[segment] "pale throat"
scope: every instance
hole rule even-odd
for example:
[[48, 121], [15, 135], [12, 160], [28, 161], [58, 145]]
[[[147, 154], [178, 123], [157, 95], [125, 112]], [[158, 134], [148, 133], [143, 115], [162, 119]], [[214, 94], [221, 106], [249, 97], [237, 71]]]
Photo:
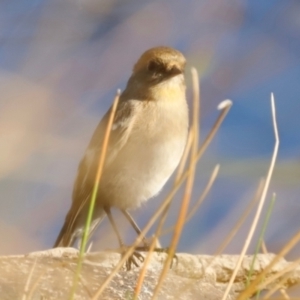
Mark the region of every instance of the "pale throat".
[[186, 90], [183, 74], [180, 74], [158, 84], [152, 92], [155, 98], [155, 99], [159, 99], [165, 101], [176, 101], [179, 99], [185, 99], [185, 88]]

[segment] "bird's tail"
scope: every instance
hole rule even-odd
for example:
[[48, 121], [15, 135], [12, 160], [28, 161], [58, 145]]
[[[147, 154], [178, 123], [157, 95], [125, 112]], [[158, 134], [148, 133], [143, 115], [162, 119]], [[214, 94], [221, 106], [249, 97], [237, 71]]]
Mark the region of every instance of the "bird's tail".
[[[81, 213], [73, 215], [72, 208], [67, 215], [63, 226], [54, 244], [53, 248], [60, 247], [72, 247], [77, 239], [82, 237], [85, 228], [87, 213], [85, 210], [85, 214]], [[98, 208], [94, 213], [93, 220], [90, 227], [89, 234], [89, 239], [92, 234], [103, 219], [105, 215], [104, 210]]]
[[53, 247], [53, 248], [60, 247], [68, 247], [73, 245], [74, 241], [71, 241], [71, 234], [70, 236], [69, 234], [67, 238], [67, 232], [68, 225], [67, 220], [66, 220], [57, 238]]

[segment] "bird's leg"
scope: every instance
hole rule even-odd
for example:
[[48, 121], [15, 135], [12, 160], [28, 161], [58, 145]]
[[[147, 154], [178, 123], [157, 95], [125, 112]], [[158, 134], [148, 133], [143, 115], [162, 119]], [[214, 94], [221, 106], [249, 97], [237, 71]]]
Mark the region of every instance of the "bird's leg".
[[[117, 236], [120, 247], [121, 247], [121, 251], [123, 251], [123, 255], [125, 253], [127, 249], [126, 248], [121, 237], [113, 218], [110, 209], [110, 207], [104, 207], [104, 211], [105, 211], [114, 230]], [[141, 262], [145, 261], [144, 260], [144, 257], [138, 252], [134, 251], [131, 256], [130, 256], [126, 262], [126, 268], [128, 272], [131, 268], [132, 264], [134, 264], [137, 268], [139, 265], [136, 260], [136, 258]]]
[[[123, 209], [121, 211], [130, 223], [138, 235], [142, 234], [141, 233], [141, 231], [137, 224], [133, 218], [129, 213], [127, 210]], [[139, 251], [146, 252], [150, 250], [150, 246], [145, 237], [143, 237], [143, 242], [144, 246], [142, 246], [136, 247], [136, 250]], [[169, 250], [168, 248], [156, 247], [152, 250], [155, 252], [162, 253], [167, 253], [168, 255]], [[178, 263], [178, 258], [176, 254], [174, 254], [173, 259], [175, 259], [176, 263], [176, 266]], [[173, 260], [170, 267], [172, 268], [173, 264]]]
[[[133, 218], [129, 213], [127, 210], [123, 209], [121, 211], [127, 219], [134, 229], [136, 231], [137, 235], [140, 235], [141, 234], [141, 230]], [[147, 242], [145, 237], [143, 235], [142, 239], [144, 246], [145, 247], [149, 247], [149, 246], [148, 242]]]

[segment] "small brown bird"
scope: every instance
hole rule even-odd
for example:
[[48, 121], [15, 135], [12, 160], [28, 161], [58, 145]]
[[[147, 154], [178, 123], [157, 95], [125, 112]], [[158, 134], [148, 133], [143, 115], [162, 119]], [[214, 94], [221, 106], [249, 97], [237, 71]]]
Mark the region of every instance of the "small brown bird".
[[[126, 88], [120, 97], [112, 127], [106, 159], [98, 191], [89, 238], [106, 213], [118, 236], [119, 244], [124, 244], [118, 232], [110, 211], [111, 206], [120, 209], [138, 233], [138, 227], [127, 211], [136, 208], [159, 192], [165, 184], [179, 163], [185, 147], [188, 130], [188, 109], [186, 101], [184, 71], [186, 61], [182, 53], [170, 47], [158, 47], [147, 50], [140, 58], [134, 66], [133, 71]], [[81, 238], [86, 221], [88, 209], [96, 175], [100, 153], [105, 131], [110, 113], [111, 108], [104, 116], [94, 133], [83, 158], [80, 163], [72, 195], [73, 201], [60, 233], [53, 247], [63, 247], [72, 246], [77, 238]]]

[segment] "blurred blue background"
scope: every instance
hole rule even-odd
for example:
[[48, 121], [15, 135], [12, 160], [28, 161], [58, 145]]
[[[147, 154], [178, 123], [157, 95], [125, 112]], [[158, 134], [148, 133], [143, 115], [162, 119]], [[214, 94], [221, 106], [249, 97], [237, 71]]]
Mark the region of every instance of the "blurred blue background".
[[[300, 136], [300, 1], [264, 1], [176, 0], [172, 1], [68, 0], [47, 0], [23, 1], [1, 0], [0, 6], [0, 186], [0, 230], [2, 238], [0, 254], [24, 253], [51, 247], [61, 227], [70, 204], [73, 183], [78, 165], [95, 127], [111, 103], [117, 88], [124, 88], [134, 63], [144, 50], [153, 46], [164, 45], [175, 47], [184, 53], [188, 61], [187, 76], [189, 104], [191, 104], [190, 66], [195, 66], [201, 75], [201, 139], [207, 134], [218, 114], [216, 107], [223, 99], [231, 99], [234, 104], [217, 135], [199, 164], [191, 206], [196, 202], [215, 164], [221, 163], [220, 174], [207, 198], [195, 216], [185, 227], [178, 250], [195, 253], [213, 253], [228, 234], [254, 195], [261, 177], [266, 176], [274, 145], [274, 139], [269, 94], [274, 91], [280, 138], [280, 151], [263, 215], [274, 191], [277, 195], [275, 206], [264, 238], [269, 251], [276, 252], [300, 229], [300, 170], [299, 166]], [[143, 227], [171, 187], [172, 179], [158, 196], [133, 213], [138, 223]], [[93, 250], [116, 247], [117, 243], [109, 224], [105, 220], [96, 235]], [[238, 253], [241, 249], [254, 214], [252, 214], [225, 253]], [[118, 212], [114, 212], [129, 244], [135, 236]], [[175, 224], [181, 199], [179, 193], [174, 202], [166, 226]], [[172, 235], [164, 235], [161, 241], [166, 246]], [[299, 248], [292, 251], [290, 259], [299, 253]], [[253, 240], [249, 252], [253, 251], [257, 240]], [[257, 238], [261, 229], [261, 220], [256, 234]]]

